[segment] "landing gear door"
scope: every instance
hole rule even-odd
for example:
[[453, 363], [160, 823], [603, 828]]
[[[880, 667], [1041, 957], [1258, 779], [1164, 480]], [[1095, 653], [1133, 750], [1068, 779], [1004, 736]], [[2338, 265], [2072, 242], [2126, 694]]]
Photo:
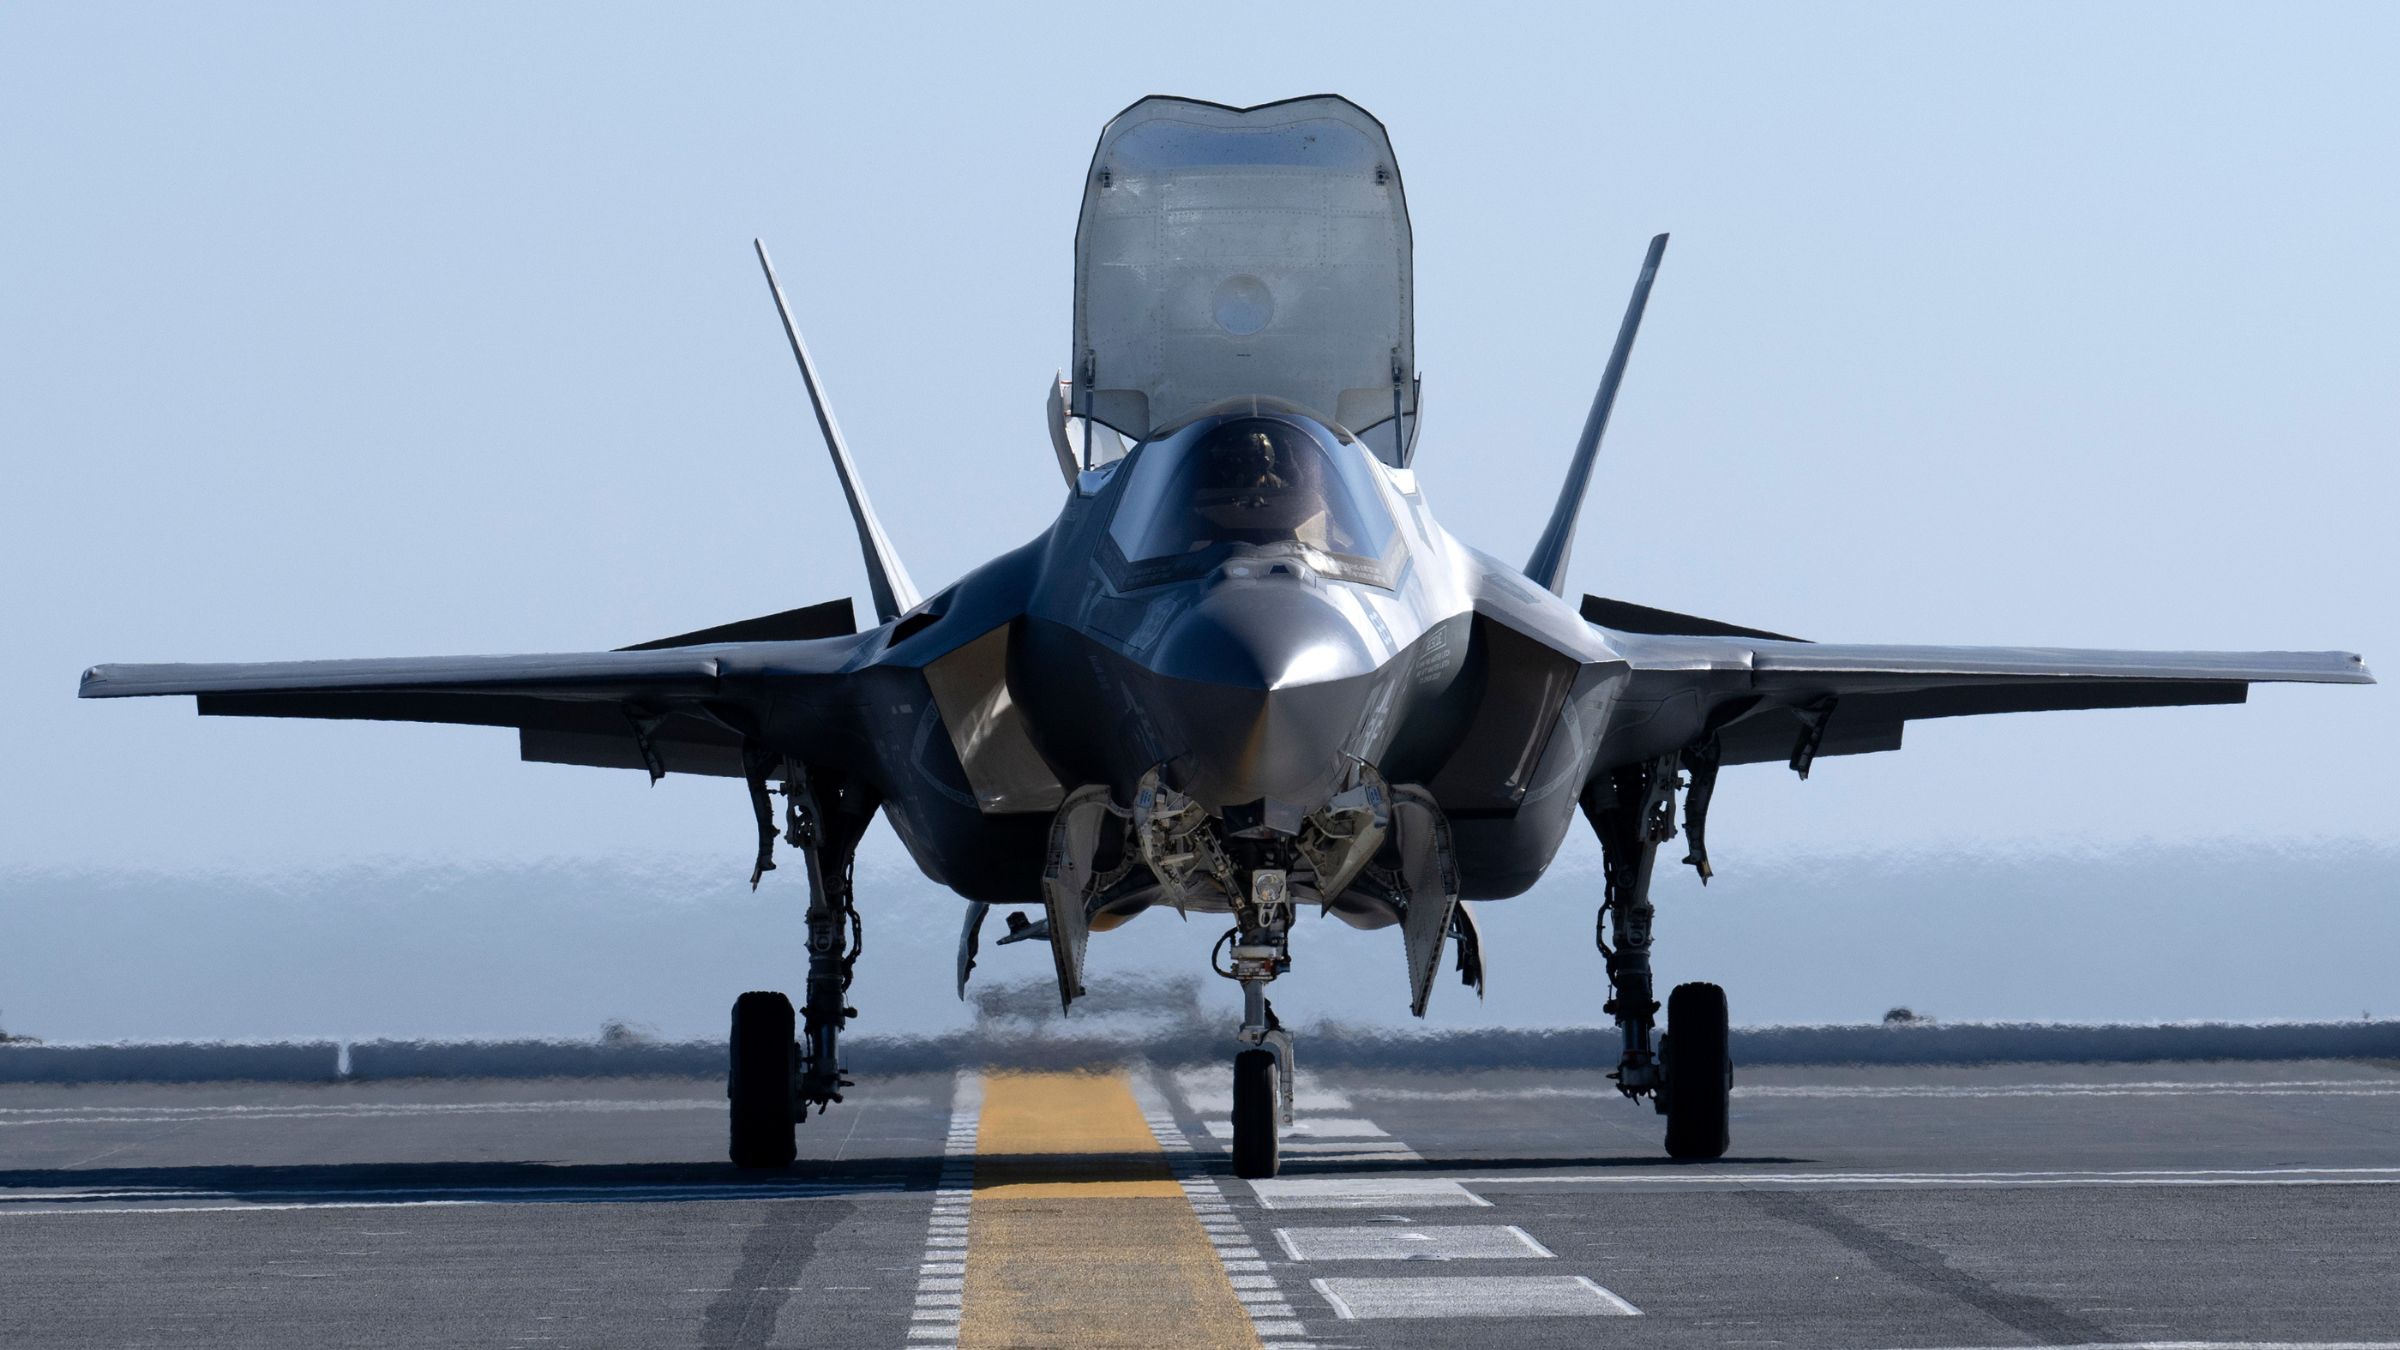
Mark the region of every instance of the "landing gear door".
[[1074, 363], [1069, 378], [1068, 416], [1102, 424], [1137, 442], [1230, 398], [1281, 398], [1358, 435], [1387, 463], [1406, 464], [1416, 415], [1410, 228], [1395, 157], [1382, 124], [1344, 98], [1320, 96], [1240, 109], [1176, 98], [1148, 97], [1119, 114], [1103, 131], [1085, 186], [1076, 242]]

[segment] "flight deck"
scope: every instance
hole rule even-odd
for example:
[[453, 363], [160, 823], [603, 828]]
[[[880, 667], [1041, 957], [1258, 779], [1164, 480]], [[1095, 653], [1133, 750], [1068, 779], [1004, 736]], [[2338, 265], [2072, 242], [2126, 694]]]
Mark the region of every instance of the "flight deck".
[[1134, 1063], [1079, 1072], [974, 1071], [887, 1077], [799, 1131], [800, 1162], [786, 1172], [742, 1172], [724, 1162], [723, 1080], [677, 1077], [0, 1086], [0, 1342], [11, 1345], [996, 1346], [1782, 1346], [1851, 1348], [2400, 1342], [2400, 1062], [2320, 1062], [1754, 1068], [1737, 1071], [1737, 1148], [1721, 1161], [1675, 1164], [1658, 1156], [1658, 1117], [1626, 1106], [1598, 1072], [1329, 1070], [1304, 1075], [1279, 1177], [1246, 1182], [1231, 1174], [1226, 1073]]

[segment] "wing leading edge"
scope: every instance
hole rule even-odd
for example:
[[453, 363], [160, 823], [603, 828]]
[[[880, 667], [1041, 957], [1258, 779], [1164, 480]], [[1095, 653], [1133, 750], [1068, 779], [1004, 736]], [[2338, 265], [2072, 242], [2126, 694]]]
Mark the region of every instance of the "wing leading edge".
[[2346, 652], [2166, 652], [2122, 650], [1836, 644], [1713, 636], [1672, 636], [1609, 631], [1609, 642], [1630, 664], [1637, 696], [1652, 700], [1695, 687], [1706, 690], [1707, 724], [1718, 736], [1725, 764], [1790, 759], [1797, 769], [1816, 756], [1897, 749], [1907, 721], [2009, 712], [2241, 703], [2254, 683], [2375, 683], [2360, 656]]

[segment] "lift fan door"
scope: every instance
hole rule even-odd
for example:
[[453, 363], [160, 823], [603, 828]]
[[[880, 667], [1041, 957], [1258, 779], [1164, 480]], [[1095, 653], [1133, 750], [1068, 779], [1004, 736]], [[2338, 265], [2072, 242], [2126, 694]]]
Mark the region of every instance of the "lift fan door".
[[1323, 95], [1245, 109], [1163, 97], [1139, 101], [1105, 127], [1086, 182], [1076, 242], [1075, 348], [1070, 410], [1140, 440], [1228, 399], [1263, 396], [1287, 401], [1362, 436], [1387, 462], [1403, 462], [1406, 437], [1393, 434], [1396, 408], [1403, 431], [1415, 422], [1411, 235], [1396, 161], [1382, 125], [1348, 100]]

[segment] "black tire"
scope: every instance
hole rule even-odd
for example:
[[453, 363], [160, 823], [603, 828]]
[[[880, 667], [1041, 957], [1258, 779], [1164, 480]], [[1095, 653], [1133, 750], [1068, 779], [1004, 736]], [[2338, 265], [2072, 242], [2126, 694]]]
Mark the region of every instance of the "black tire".
[[1711, 983], [1693, 983], [1676, 986], [1668, 1001], [1668, 1028], [1662, 1049], [1667, 1122], [1666, 1149], [1671, 1158], [1700, 1160], [1720, 1158], [1729, 1148], [1729, 1102], [1732, 1072], [1727, 1001], [1723, 989]]
[[795, 1159], [795, 1014], [789, 999], [780, 992], [755, 991], [742, 994], [733, 1006], [728, 1091], [731, 1109], [730, 1158], [741, 1168], [768, 1169], [788, 1167]]
[[1232, 1159], [1235, 1176], [1247, 1179], [1272, 1178], [1279, 1169], [1279, 1146], [1276, 1105], [1276, 1057], [1269, 1050], [1253, 1049], [1240, 1052], [1235, 1058], [1231, 1116], [1233, 1135]]

